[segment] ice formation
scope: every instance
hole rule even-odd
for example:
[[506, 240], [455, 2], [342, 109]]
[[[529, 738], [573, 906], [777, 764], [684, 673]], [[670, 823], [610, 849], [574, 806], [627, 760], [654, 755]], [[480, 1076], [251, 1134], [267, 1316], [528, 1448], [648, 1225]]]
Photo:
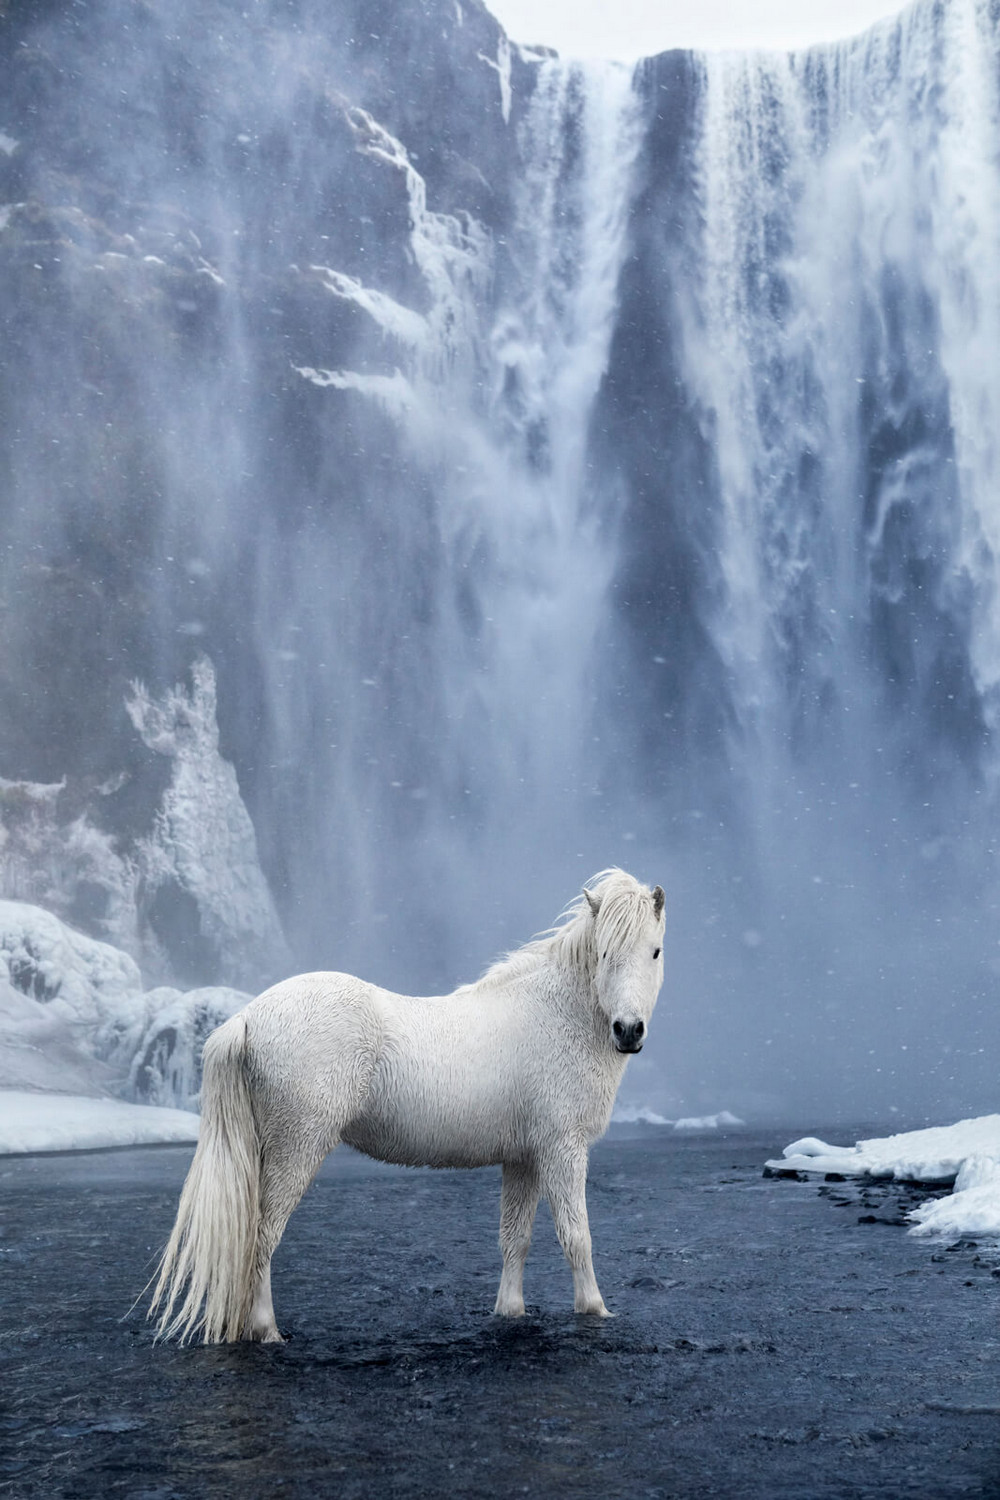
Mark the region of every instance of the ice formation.
[[254, 827], [241, 797], [235, 770], [219, 753], [215, 674], [211, 662], [203, 656], [193, 664], [191, 693], [178, 686], [157, 701], [138, 683], [125, 707], [145, 744], [173, 761], [172, 776], [150, 836], [139, 843], [138, 856], [144, 885], [149, 892], [180, 890], [194, 903], [207, 956], [219, 979], [257, 991], [289, 965], [280, 921], [259, 864]]
[[77, 1095], [123, 1094], [144, 1102], [195, 1109], [199, 1085], [201, 1044], [210, 1030], [248, 1001], [249, 994], [220, 986], [184, 992], [164, 988], [144, 990], [140, 970], [130, 955], [68, 927], [52, 914], [27, 903], [0, 901], [0, 1090], [44, 1090]]
[[219, 752], [214, 668], [205, 656], [193, 663], [191, 691], [179, 685], [157, 700], [136, 683], [125, 707], [146, 748], [171, 760], [170, 781], [150, 821], [125, 840], [102, 828], [106, 807], [130, 780], [125, 772], [94, 788], [82, 783], [0, 780], [0, 896], [44, 908], [74, 928], [81, 928], [131, 955], [154, 980], [233, 983], [256, 992], [290, 967], [281, 925], [258, 860], [256, 837], [231, 764]]
[[[95, 825], [84, 812], [68, 817], [62, 807], [72, 799], [65, 780], [53, 784], [0, 779], [0, 894], [10, 899], [39, 905], [72, 923], [88, 922], [95, 934], [138, 958], [141, 952], [140, 922], [137, 904], [138, 873], [134, 862], [118, 849], [113, 836]], [[120, 781], [94, 790], [95, 801], [117, 791]]]

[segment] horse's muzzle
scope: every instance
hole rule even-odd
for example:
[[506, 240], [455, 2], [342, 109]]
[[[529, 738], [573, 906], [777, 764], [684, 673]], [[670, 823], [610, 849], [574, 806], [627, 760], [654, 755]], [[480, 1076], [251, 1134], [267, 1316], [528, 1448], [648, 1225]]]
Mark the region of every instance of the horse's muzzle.
[[612, 1028], [616, 1050], [620, 1053], [627, 1054], [636, 1054], [642, 1050], [645, 1028], [643, 1021], [639, 1020], [627, 1023], [616, 1020], [613, 1024]]

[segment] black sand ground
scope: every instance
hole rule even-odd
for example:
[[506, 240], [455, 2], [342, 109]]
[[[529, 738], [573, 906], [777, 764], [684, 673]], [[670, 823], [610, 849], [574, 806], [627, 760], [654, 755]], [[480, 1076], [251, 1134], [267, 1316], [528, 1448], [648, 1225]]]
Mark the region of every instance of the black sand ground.
[[0, 1496], [161, 1500], [272, 1496], [695, 1497], [1000, 1497], [1000, 1283], [989, 1255], [969, 1245], [938, 1251], [892, 1225], [895, 1199], [880, 1192], [861, 1202], [857, 1190], [761, 1178], [761, 1165], [785, 1137], [678, 1138], [650, 1129], [606, 1140], [594, 1152], [589, 1196], [599, 1278], [614, 1321], [577, 1320], [569, 1310], [570, 1283], [543, 1208], [525, 1282], [530, 1315], [515, 1323], [490, 1317], [497, 1276], [498, 1172], [416, 1173], [378, 1167], [345, 1152], [328, 1163], [292, 1222], [274, 1266], [277, 1315], [292, 1340], [281, 1347], [157, 1348], [139, 1316], [119, 1322], [168, 1229], [190, 1153], [184, 1148], [0, 1160]]

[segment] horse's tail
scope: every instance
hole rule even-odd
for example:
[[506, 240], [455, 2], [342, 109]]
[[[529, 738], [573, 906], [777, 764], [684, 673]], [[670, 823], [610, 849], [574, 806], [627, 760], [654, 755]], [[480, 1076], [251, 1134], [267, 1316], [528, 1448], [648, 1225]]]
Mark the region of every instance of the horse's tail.
[[199, 1142], [181, 1194], [176, 1221], [160, 1262], [149, 1315], [159, 1312], [156, 1338], [178, 1337], [183, 1344], [201, 1332], [206, 1343], [236, 1341], [246, 1333], [251, 1307], [254, 1265], [260, 1217], [260, 1146], [246, 1074], [247, 1027], [245, 1017], [238, 1013], [208, 1036], [203, 1053], [202, 1113]]

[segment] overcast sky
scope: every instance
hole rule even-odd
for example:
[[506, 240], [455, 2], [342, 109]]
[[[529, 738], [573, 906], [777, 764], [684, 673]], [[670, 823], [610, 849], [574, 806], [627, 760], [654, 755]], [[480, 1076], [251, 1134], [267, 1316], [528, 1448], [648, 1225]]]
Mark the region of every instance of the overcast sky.
[[792, 49], [857, 33], [877, 20], [900, 11], [904, 5], [887, 0], [485, 0], [513, 40], [524, 43], [543, 43], [554, 47], [565, 56], [603, 56], [632, 60], [674, 47]]

